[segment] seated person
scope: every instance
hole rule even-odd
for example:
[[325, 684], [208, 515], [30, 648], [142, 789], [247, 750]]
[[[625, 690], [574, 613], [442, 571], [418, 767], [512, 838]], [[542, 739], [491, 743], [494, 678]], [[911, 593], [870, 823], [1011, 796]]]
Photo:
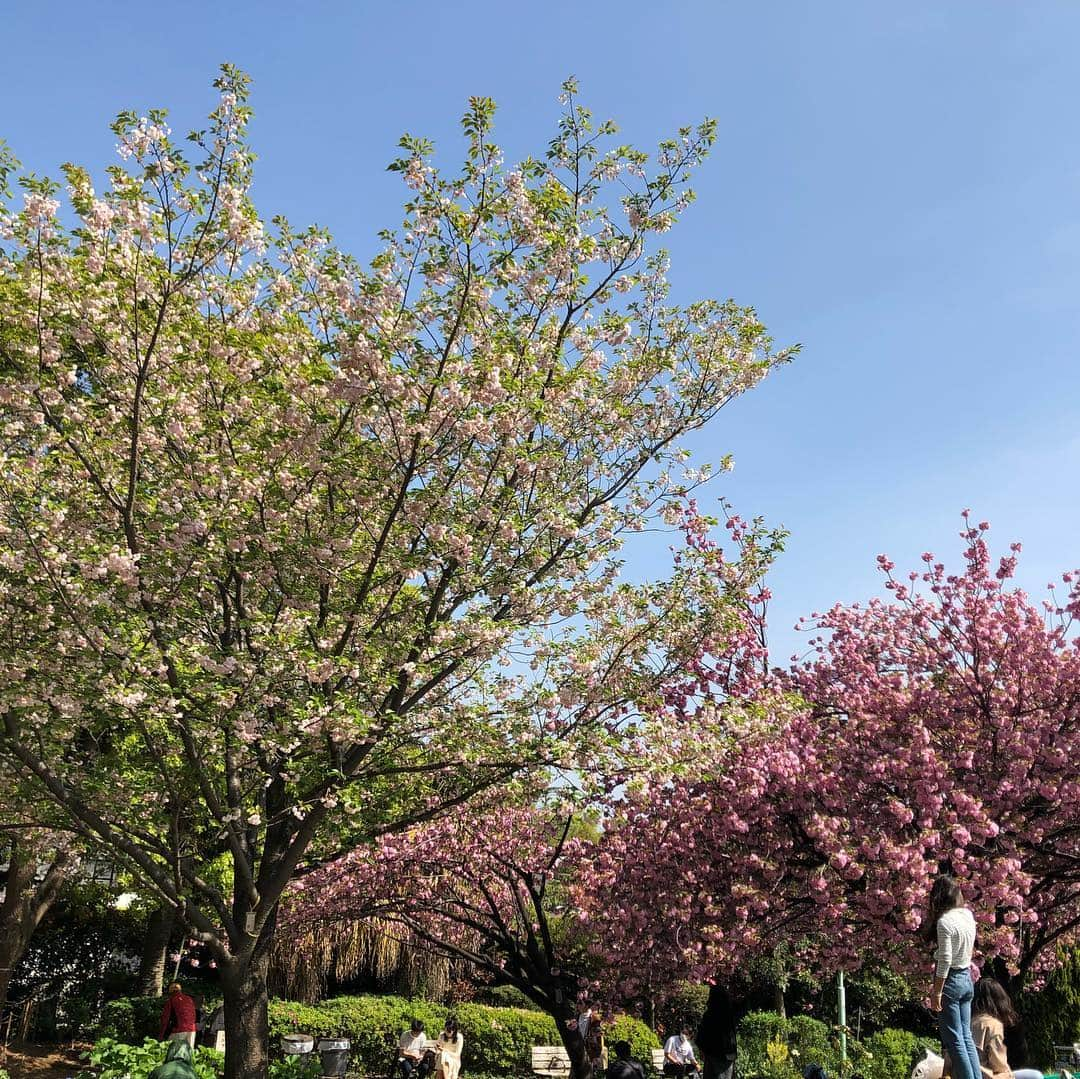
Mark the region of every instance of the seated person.
[[607, 1069], [607, 1079], [645, 1079], [644, 1067], [641, 1063], [631, 1058], [631, 1046], [627, 1041], [621, 1040], [614, 1043], [613, 1048], [615, 1059], [609, 1065]]
[[691, 1039], [691, 1027], [685, 1023], [679, 1032], [668, 1038], [664, 1046], [664, 1058], [663, 1073], [668, 1076], [682, 1077], [697, 1075], [699, 1069]]
[[394, 1073], [402, 1079], [409, 1079], [422, 1061], [427, 1041], [422, 1020], [414, 1019], [411, 1024], [410, 1030], [401, 1035], [398, 1045], [398, 1056]]
[[1008, 1056], [1007, 1042], [1009, 1029], [1019, 1028], [1020, 1019], [1003, 985], [993, 977], [983, 976], [975, 985], [971, 1025], [973, 1038], [979, 1057], [983, 1079], [1042, 1079], [1042, 1073], [1036, 1070], [1015, 1066]]
[[458, 1079], [461, 1067], [461, 1058], [463, 1046], [463, 1036], [460, 1031], [457, 1020], [454, 1016], [448, 1016], [445, 1022], [443, 1030], [436, 1042], [437, 1052], [435, 1074], [436, 1079]]

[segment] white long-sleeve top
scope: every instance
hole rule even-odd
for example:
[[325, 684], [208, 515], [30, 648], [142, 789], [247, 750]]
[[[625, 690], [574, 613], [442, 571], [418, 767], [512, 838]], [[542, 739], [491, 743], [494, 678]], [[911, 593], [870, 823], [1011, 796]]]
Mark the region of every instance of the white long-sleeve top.
[[968, 969], [971, 964], [976, 930], [974, 918], [970, 910], [965, 907], [956, 907], [944, 913], [937, 922], [937, 948], [935, 953], [936, 965], [935, 973], [938, 978], [946, 978], [952, 969]]

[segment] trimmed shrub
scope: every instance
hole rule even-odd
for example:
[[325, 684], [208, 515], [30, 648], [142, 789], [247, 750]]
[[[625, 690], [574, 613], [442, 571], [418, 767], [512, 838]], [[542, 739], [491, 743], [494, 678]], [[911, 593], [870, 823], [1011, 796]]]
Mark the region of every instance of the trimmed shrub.
[[540, 1007], [514, 986], [506, 985], [498, 985], [484, 988], [477, 997], [477, 1003], [497, 1007], [508, 1007], [531, 1011], [541, 1011]]
[[862, 1070], [875, 1079], [899, 1079], [910, 1074], [917, 1060], [922, 1057], [927, 1047], [940, 1054], [940, 1045], [936, 1040], [920, 1036], [904, 1030], [888, 1028], [876, 1033], [866, 1040], [865, 1049], [871, 1058]]
[[605, 1026], [605, 1039], [610, 1052], [615, 1042], [625, 1040], [630, 1044], [632, 1057], [644, 1063], [648, 1069], [651, 1059], [651, 1051], [661, 1044], [655, 1032], [643, 1022], [629, 1015], [621, 1015]]
[[[454, 1009], [433, 1002], [383, 996], [362, 996], [331, 999], [312, 1006], [272, 1000], [270, 1010], [271, 1034], [275, 1040], [288, 1033], [302, 1032], [317, 1036], [338, 1036], [350, 1038], [353, 1066], [370, 1075], [388, 1075], [396, 1052], [397, 1039], [414, 1017], [424, 1022], [428, 1036], [437, 1036], [449, 1011], [457, 1016], [464, 1038], [462, 1070], [471, 1074], [528, 1074], [533, 1045], [559, 1045], [560, 1041], [554, 1020], [543, 1012], [514, 1008], [501, 1008], [466, 1002]], [[626, 1015], [611, 1022], [606, 1034], [609, 1045], [616, 1040], [627, 1039], [636, 1057], [648, 1061], [651, 1049], [660, 1045], [656, 1036], [644, 1023]]]
[[769, 1046], [779, 1043], [787, 1046], [787, 1021], [775, 1012], [752, 1012], [745, 1015], [738, 1026], [738, 1070], [742, 1076], [759, 1076], [772, 1075], [777, 1064], [776, 1057], [782, 1055], [786, 1063], [787, 1053], [780, 1054], [775, 1049], [770, 1053]]

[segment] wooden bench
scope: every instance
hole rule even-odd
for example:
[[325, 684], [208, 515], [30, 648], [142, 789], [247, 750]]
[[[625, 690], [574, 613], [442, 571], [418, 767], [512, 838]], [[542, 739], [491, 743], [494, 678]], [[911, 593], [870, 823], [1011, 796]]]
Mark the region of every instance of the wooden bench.
[[[557, 1079], [566, 1079], [570, 1072], [570, 1060], [564, 1046], [532, 1046], [531, 1051], [531, 1071], [537, 1075], [553, 1077]], [[665, 1056], [663, 1048], [653, 1048], [650, 1054], [650, 1063], [655, 1072], [662, 1073]]]
[[564, 1046], [532, 1046], [531, 1051], [531, 1071], [537, 1075], [553, 1077], [557, 1079], [564, 1079], [569, 1076], [571, 1068], [569, 1057]]
[[1055, 1069], [1072, 1071], [1080, 1067], [1080, 1044], [1061, 1046], [1057, 1045], [1053, 1046], [1055, 1063]]

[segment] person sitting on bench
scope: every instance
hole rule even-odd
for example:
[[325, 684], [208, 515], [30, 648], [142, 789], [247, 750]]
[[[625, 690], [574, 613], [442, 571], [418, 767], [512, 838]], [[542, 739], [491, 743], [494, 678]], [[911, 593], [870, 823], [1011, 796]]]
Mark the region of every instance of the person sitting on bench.
[[679, 1033], [668, 1038], [664, 1046], [664, 1058], [663, 1071], [664, 1075], [685, 1079], [690, 1076], [697, 1076], [699, 1068], [691, 1040], [691, 1029], [689, 1025], [684, 1024]]
[[425, 1035], [424, 1024], [418, 1019], [414, 1019], [411, 1024], [410, 1030], [403, 1033], [400, 1038], [398, 1046], [398, 1057], [396, 1067], [396, 1074], [402, 1079], [411, 1079], [414, 1072], [420, 1064], [423, 1058], [427, 1039]]

